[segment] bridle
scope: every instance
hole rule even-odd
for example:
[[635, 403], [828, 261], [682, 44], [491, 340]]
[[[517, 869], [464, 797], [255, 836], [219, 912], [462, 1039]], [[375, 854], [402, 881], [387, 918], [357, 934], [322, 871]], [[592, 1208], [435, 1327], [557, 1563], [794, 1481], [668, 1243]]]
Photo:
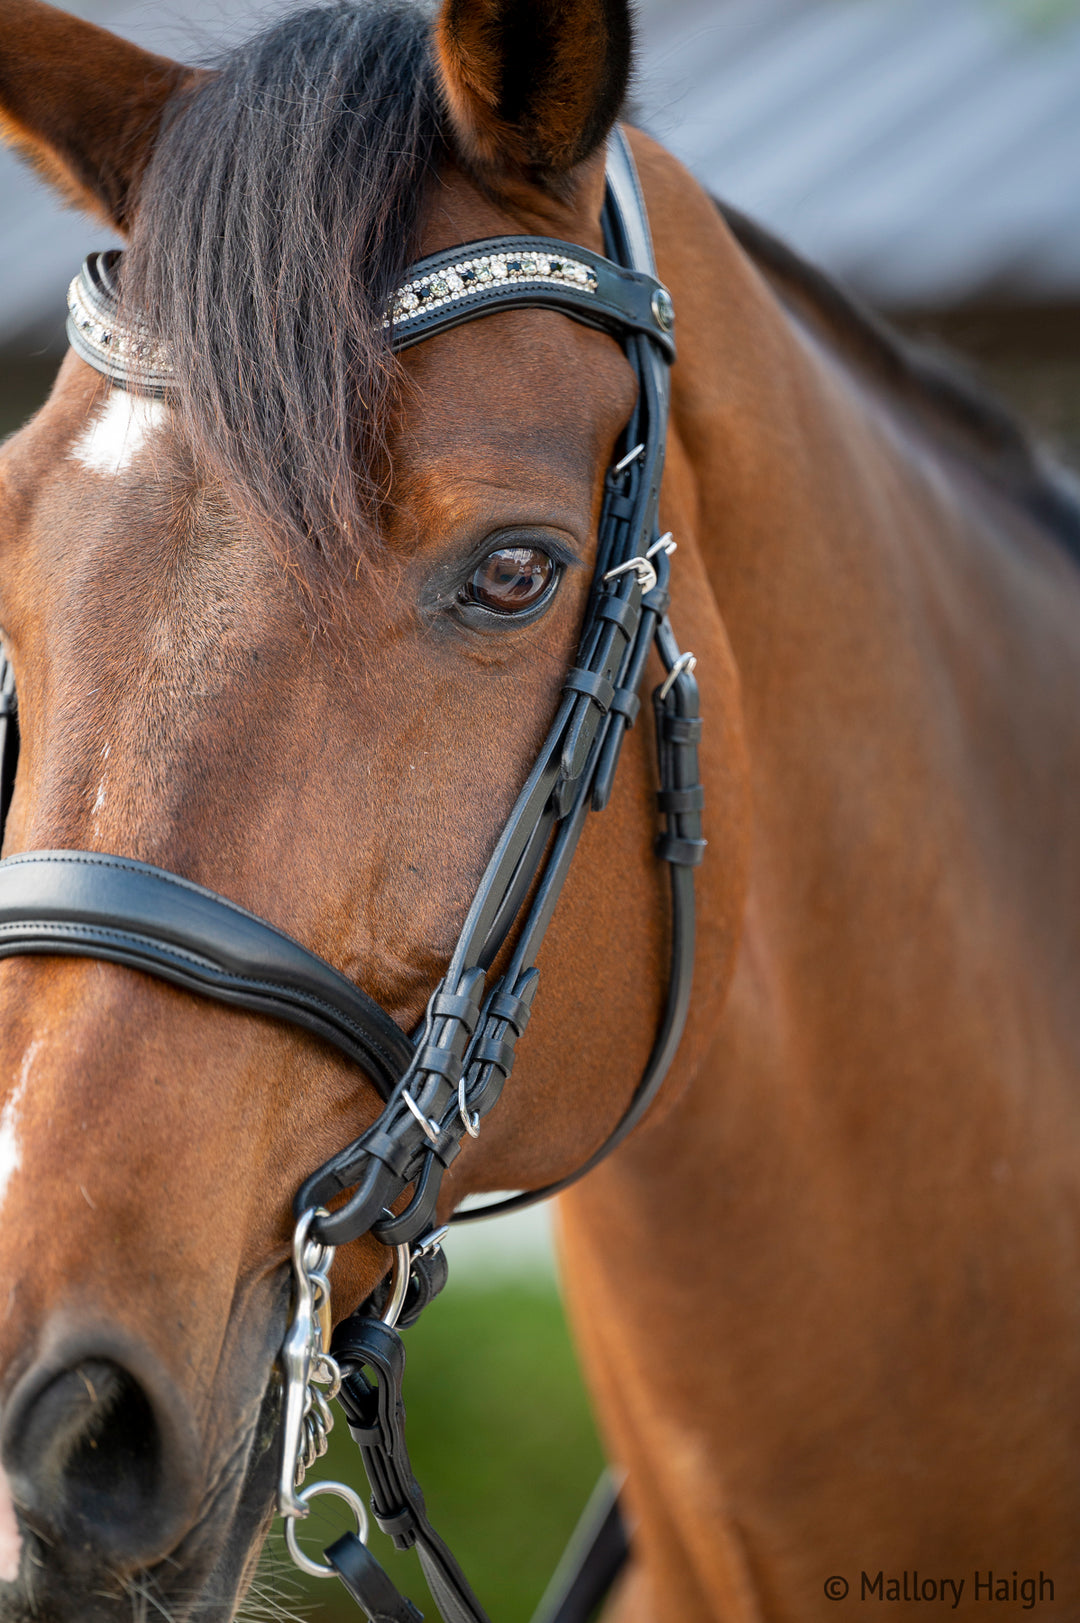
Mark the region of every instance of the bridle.
[[[485, 1614], [427, 1517], [405, 1450], [400, 1385], [405, 1354], [394, 1327], [412, 1321], [446, 1280], [436, 1210], [443, 1174], [501, 1096], [537, 990], [536, 958], [590, 810], [607, 805], [625, 732], [636, 720], [646, 659], [655, 645], [667, 675], [653, 694], [660, 782], [657, 856], [669, 865], [672, 901], [671, 962], [665, 1005], [647, 1065], [627, 1108], [603, 1144], [573, 1173], [548, 1185], [457, 1216], [468, 1221], [542, 1200], [582, 1177], [626, 1137], [650, 1107], [674, 1057], [689, 1009], [694, 943], [693, 870], [703, 856], [697, 750], [701, 727], [692, 656], [680, 653], [667, 616], [672, 538], [656, 533], [674, 348], [672, 302], [656, 276], [647, 220], [629, 148], [618, 129], [609, 140], [604, 228], [607, 257], [554, 239], [512, 236], [467, 244], [414, 263], [386, 312], [389, 343], [398, 351], [489, 312], [528, 307], [551, 308], [618, 337], [638, 380], [638, 399], [605, 482], [596, 565], [575, 664], [567, 674], [554, 722], [508, 818], [418, 1033], [409, 1038], [373, 999], [300, 943], [228, 900], [172, 873], [122, 856], [67, 850], [22, 853], [0, 862], [0, 955], [59, 954], [103, 959], [149, 973], [193, 992], [305, 1027], [363, 1067], [385, 1099], [378, 1121], [303, 1181], [294, 1203], [294, 1307], [282, 1355], [286, 1393], [279, 1503], [293, 1555], [307, 1570], [340, 1576], [369, 1616], [408, 1623], [419, 1616], [365, 1549], [366, 1512], [353, 1490], [336, 1483], [300, 1487], [332, 1424], [324, 1395], [339, 1396], [368, 1471], [376, 1519], [402, 1548], [415, 1544], [445, 1623], [486, 1623]], [[119, 321], [116, 253], [88, 259], [69, 296], [68, 338], [79, 355], [121, 387], [166, 398], [175, 385], [168, 357], [148, 332]], [[330, 1335], [328, 1269], [334, 1248], [370, 1231], [396, 1253], [387, 1303], [374, 1298]], [[295, 1542], [295, 1518], [308, 1515], [310, 1497], [329, 1490], [352, 1504], [359, 1526], [326, 1551], [328, 1566], [312, 1561]], [[12, 671], [0, 652], [0, 820], [7, 814], [17, 761], [17, 704]], [[491, 966], [509, 942], [505, 968], [492, 982]], [[611, 1543], [612, 1507], [602, 1520]]]

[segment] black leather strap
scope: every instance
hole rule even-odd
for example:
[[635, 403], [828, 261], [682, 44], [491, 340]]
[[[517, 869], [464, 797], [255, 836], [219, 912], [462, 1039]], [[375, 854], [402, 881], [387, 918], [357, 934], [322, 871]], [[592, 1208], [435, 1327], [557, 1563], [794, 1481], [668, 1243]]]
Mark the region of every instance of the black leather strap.
[[[390, 1536], [399, 1549], [416, 1548], [426, 1580], [445, 1623], [490, 1623], [454, 1556], [429, 1521], [423, 1494], [412, 1470], [405, 1433], [405, 1410], [401, 1392], [406, 1350], [396, 1332], [380, 1320], [355, 1315], [336, 1327], [330, 1351], [344, 1374], [339, 1397], [353, 1438], [360, 1448], [372, 1495], [372, 1511], [382, 1531]], [[382, 1588], [384, 1607], [390, 1598]]]
[[367, 1071], [386, 1098], [410, 1063], [414, 1046], [376, 1002], [297, 941], [241, 907], [185, 879], [135, 860], [89, 852], [47, 851], [17, 855], [0, 862], [0, 957], [30, 954], [81, 956], [107, 960], [162, 978], [190, 991], [304, 1027], [333, 1044]]
[[630, 1556], [629, 1532], [619, 1502], [619, 1483], [612, 1472], [606, 1470], [598, 1482], [530, 1623], [588, 1623], [625, 1566]]
[[347, 1533], [325, 1550], [324, 1555], [352, 1597], [362, 1609], [371, 1623], [423, 1623], [423, 1615], [413, 1603], [399, 1592], [387, 1573], [355, 1533]]
[[[331, 1350], [344, 1376], [339, 1396], [353, 1440], [359, 1445], [372, 1494], [372, 1509], [377, 1523], [399, 1549], [415, 1548], [444, 1623], [488, 1623], [488, 1617], [451, 1552], [431, 1524], [422, 1492], [412, 1470], [406, 1436], [402, 1386], [406, 1350], [397, 1332], [378, 1319], [358, 1313], [337, 1326]], [[532, 1623], [586, 1623], [629, 1559], [629, 1534], [619, 1506], [618, 1481], [606, 1471], [593, 1493], [535, 1615]], [[419, 1623], [420, 1614], [396, 1588], [385, 1571], [354, 1534], [346, 1534], [324, 1553], [372, 1623]]]
[[523, 308], [549, 308], [624, 340], [628, 333], [638, 333], [656, 342], [670, 365], [676, 355], [668, 294], [652, 272], [616, 263], [581, 246], [550, 238], [515, 236], [484, 239], [427, 257], [410, 266], [407, 286], [438, 280], [437, 287], [446, 288], [446, 273], [472, 261], [499, 256], [517, 264], [538, 254], [585, 266], [591, 274], [590, 285], [557, 284], [520, 273], [520, 281], [462, 286], [459, 294], [406, 314], [395, 314], [390, 333], [394, 349], [401, 351], [439, 333], [488, 313]]
[[[572, 1173], [545, 1186], [452, 1215], [455, 1223], [475, 1221], [517, 1210], [549, 1198], [576, 1183], [604, 1159], [634, 1130], [656, 1097], [674, 1057], [686, 1021], [692, 987], [695, 928], [693, 868], [701, 862], [706, 842], [701, 836], [700, 794], [692, 793], [693, 809], [665, 811], [670, 829], [656, 838], [657, 856], [669, 863], [672, 906], [670, 971], [663, 1017], [644, 1071], [621, 1119], [600, 1146]], [[681, 669], [664, 693], [662, 683], [654, 695], [661, 783], [660, 795], [681, 795], [698, 785], [697, 743], [700, 726], [697, 685], [692, 673]], [[679, 653], [664, 622], [657, 640], [672, 667]]]
[[14, 787], [19, 751], [18, 706], [13, 671], [1, 646], [0, 648], [0, 838], [5, 826]]

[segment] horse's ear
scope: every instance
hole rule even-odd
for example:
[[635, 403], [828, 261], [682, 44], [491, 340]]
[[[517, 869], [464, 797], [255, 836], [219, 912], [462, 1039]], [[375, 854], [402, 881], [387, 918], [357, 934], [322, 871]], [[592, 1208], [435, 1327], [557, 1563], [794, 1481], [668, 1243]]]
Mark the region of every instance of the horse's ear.
[[0, 136], [23, 154], [72, 203], [124, 230], [130, 219], [139, 181], [151, 153], [166, 102], [195, 74], [189, 68], [147, 52], [94, 25], [71, 16], [37, 0], [0, 0]]
[[632, 33], [628, 0], [443, 0], [434, 35], [441, 83], [460, 156], [483, 178], [517, 170], [543, 185], [567, 174], [597, 149], [616, 120], [626, 92], [631, 67]]

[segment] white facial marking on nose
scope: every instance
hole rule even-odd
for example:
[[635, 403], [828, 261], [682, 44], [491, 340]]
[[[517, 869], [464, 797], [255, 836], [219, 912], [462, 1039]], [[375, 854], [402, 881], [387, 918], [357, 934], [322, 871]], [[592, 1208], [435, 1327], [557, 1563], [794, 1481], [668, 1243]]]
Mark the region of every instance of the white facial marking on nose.
[[10, 1181], [20, 1164], [21, 1156], [17, 1130], [18, 1113], [29, 1079], [30, 1071], [42, 1042], [37, 1038], [28, 1047], [23, 1057], [14, 1089], [0, 1114], [0, 1206], [4, 1201]]
[[150, 435], [165, 423], [167, 410], [164, 402], [143, 397], [114, 387], [105, 400], [104, 406], [89, 424], [71, 450], [72, 457], [91, 471], [104, 475], [117, 475], [126, 468], [143, 447]]
[[[21, 1158], [17, 1130], [18, 1111], [28, 1083], [33, 1063], [41, 1046], [41, 1040], [34, 1040], [24, 1054], [14, 1088], [0, 1115], [0, 1204], [4, 1199], [11, 1178], [19, 1166]], [[0, 1466], [0, 1582], [14, 1583], [19, 1576], [21, 1538], [6, 1474]]]
[[0, 1581], [12, 1583], [18, 1579], [21, 1548], [21, 1539], [15, 1516], [14, 1507], [6, 1475], [0, 1466]]
[[[106, 799], [106, 773], [104, 772], [97, 788], [95, 800], [91, 808], [91, 818], [95, 833], [99, 831], [99, 814], [104, 807]], [[111, 744], [106, 743], [101, 752], [102, 763], [107, 763], [111, 750]]]

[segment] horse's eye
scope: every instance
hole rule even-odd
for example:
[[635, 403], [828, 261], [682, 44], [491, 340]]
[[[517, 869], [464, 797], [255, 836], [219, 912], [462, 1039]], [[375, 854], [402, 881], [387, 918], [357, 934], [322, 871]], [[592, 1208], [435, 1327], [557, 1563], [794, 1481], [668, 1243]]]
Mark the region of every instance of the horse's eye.
[[475, 570], [464, 592], [468, 600], [477, 603], [492, 612], [508, 615], [519, 614], [534, 607], [545, 595], [554, 581], [558, 567], [554, 559], [540, 548], [525, 546], [502, 547], [488, 555]]

